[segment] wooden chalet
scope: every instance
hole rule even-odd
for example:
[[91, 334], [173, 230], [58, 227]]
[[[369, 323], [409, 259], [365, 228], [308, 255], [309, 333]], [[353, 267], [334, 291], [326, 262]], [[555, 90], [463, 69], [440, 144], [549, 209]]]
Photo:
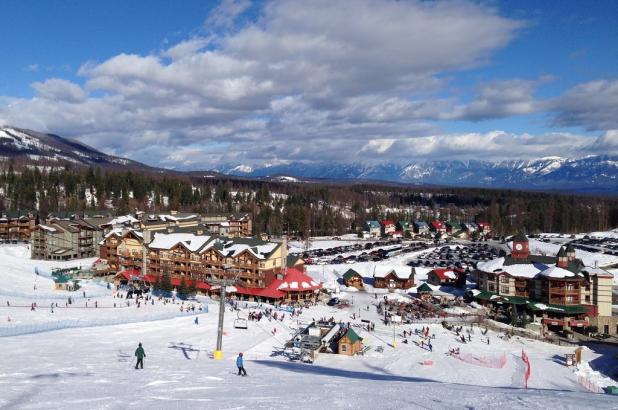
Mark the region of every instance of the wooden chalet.
[[382, 269], [375, 272], [373, 276], [374, 280], [373, 286], [376, 288], [385, 288], [390, 290], [399, 289], [408, 289], [414, 286], [414, 275], [412, 269], [408, 268], [399, 267], [395, 269]]
[[338, 341], [338, 354], [346, 355], [351, 356], [361, 352], [363, 348], [362, 339], [352, 328], [348, 328]]
[[363, 277], [356, 271], [352, 269], [348, 269], [343, 275], [343, 281], [344, 285], [349, 287], [353, 287], [357, 289], [363, 289]]

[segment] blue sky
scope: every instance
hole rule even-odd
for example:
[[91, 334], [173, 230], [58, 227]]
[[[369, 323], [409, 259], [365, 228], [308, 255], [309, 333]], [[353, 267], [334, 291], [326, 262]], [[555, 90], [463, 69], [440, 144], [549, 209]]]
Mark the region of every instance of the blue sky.
[[0, 1], [0, 15], [8, 16], [0, 27], [0, 123], [73, 137], [104, 151], [153, 164], [182, 169], [212, 168], [240, 164], [258, 165], [294, 161], [380, 162], [462, 158], [495, 159], [554, 155], [579, 156], [603, 153], [618, 155], [618, 4], [614, 1], [425, 2], [380, 0], [251, 2], [247, 0], [201, 1], [21, 1]]

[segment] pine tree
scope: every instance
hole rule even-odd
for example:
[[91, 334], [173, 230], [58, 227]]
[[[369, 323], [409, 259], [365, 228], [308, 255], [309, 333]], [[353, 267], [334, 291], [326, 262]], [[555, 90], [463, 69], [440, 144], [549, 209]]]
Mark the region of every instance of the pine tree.
[[182, 299], [186, 299], [189, 294], [189, 290], [187, 284], [186, 279], [184, 275], [182, 275], [181, 282], [177, 292], [178, 297]]
[[169, 272], [168, 273], [167, 271], [163, 273], [163, 276], [161, 280], [161, 290], [168, 292], [172, 292], [173, 288], [171, 281], [171, 278]]

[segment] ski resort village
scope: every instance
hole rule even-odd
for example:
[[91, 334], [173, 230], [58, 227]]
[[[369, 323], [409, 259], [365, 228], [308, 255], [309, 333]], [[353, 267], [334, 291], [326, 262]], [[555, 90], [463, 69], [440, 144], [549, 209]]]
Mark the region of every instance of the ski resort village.
[[618, 408], [618, 317], [615, 287], [618, 282], [618, 231], [573, 235], [548, 234], [493, 237], [489, 223], [454, 224], [447, 221], [367, 221], [358, 233], [335, 237], [251, 237], [252, 221], [249, 214], [153, 214], [138, 212], [116, 217], [51, 215], [44, 220], [6, 215], [0, 222], [1, 321], [0, 400], [1, 409], [98, 409], [321, 408], [405, 409], [528, 408], [603, 409]]

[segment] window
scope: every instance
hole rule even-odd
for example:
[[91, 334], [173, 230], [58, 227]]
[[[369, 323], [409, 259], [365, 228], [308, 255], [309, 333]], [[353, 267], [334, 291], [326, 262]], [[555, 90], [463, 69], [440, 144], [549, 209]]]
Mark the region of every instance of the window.
[[347, 346], [346, 344], [342, 344], [341, 347], [342, 352], [347, 352]]

